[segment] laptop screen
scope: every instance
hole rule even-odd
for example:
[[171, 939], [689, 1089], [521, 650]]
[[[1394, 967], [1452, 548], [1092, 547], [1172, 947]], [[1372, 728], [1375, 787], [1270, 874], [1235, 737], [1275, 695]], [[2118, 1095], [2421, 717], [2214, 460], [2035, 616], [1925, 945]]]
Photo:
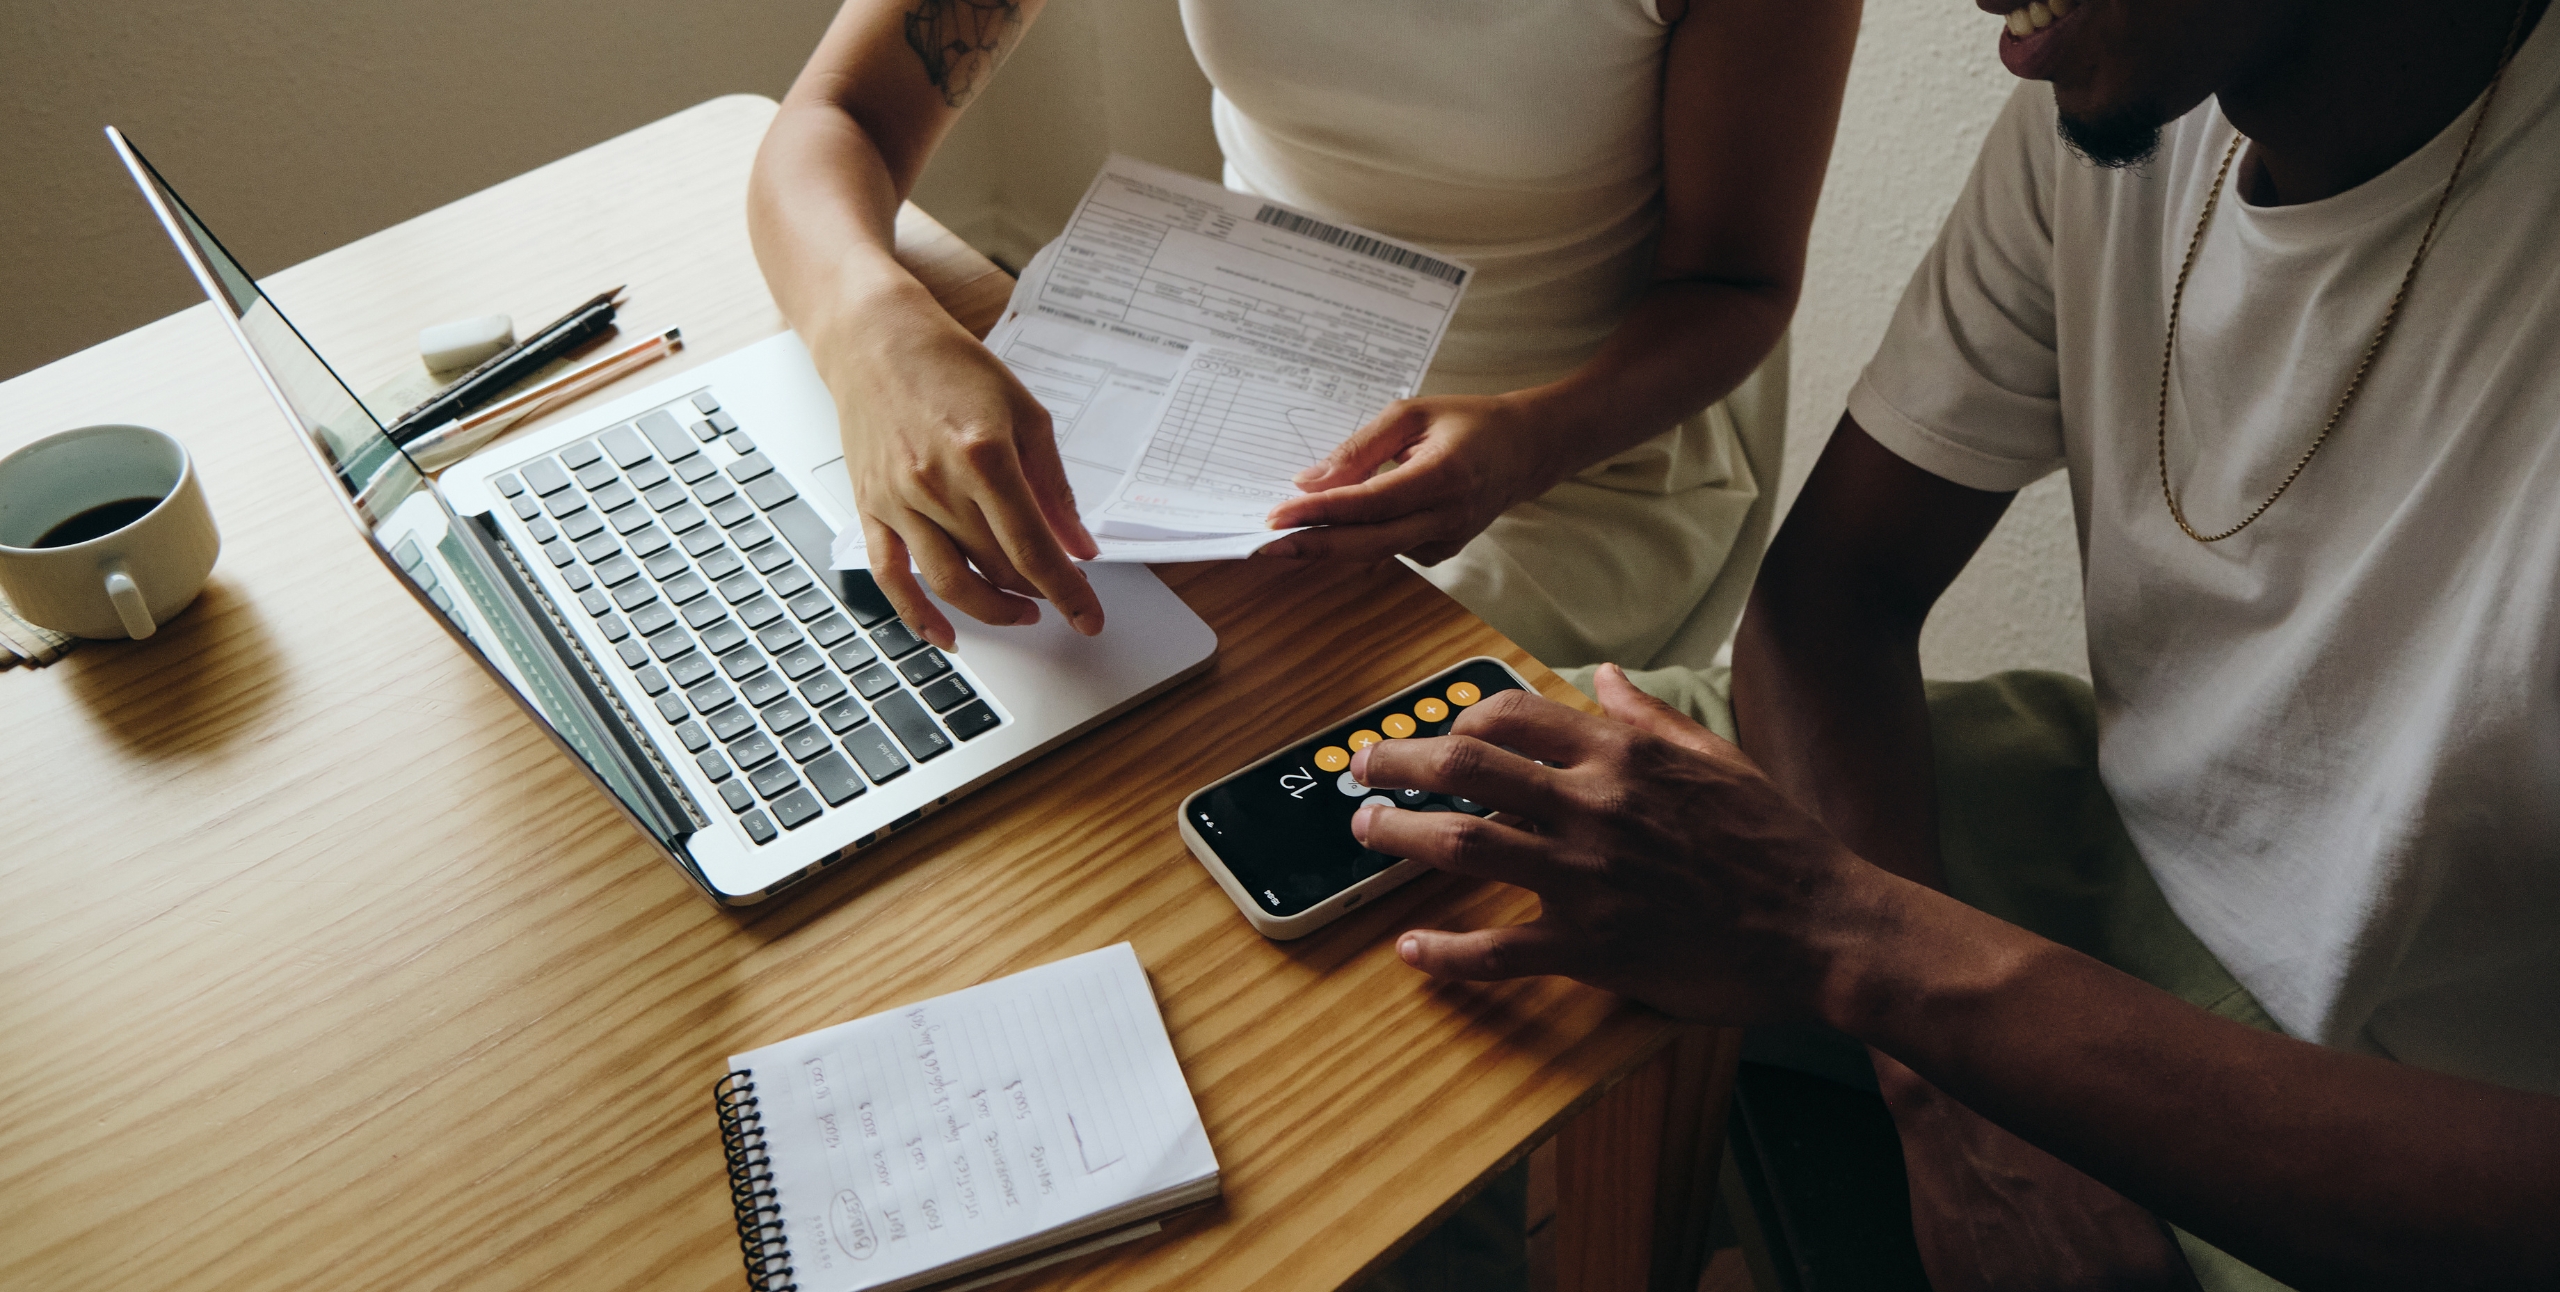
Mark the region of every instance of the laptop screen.
[[566, 657], [575, 648], [560, 634], [499, 532], [453, 513], [412, 460], [390, 440], [380, 423], [127, 138], [110, 126], [108, 134], [206, 292], [224, 311], [254, 365], [360, 530], [385, 564], [484, 666], [512, 689], [669, 850], [697, 824], [681, 802], [648, 773], [629, 726], [611, 719], [596, 680]]

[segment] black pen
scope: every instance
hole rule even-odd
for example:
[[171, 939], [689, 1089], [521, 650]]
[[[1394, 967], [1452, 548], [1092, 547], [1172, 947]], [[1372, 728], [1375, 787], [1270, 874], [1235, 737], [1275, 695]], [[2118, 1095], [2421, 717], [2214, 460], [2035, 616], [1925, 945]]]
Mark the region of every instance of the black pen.
[[404, 445], [433, 428], [455, 420], [497, 398], [534, 371], [605, 331], [614, 321], [623, 287], [617, 287], [584, 303], [535, 334], [483, 362], [442, 391], [393, 421], [385, 431], [395, 445]]

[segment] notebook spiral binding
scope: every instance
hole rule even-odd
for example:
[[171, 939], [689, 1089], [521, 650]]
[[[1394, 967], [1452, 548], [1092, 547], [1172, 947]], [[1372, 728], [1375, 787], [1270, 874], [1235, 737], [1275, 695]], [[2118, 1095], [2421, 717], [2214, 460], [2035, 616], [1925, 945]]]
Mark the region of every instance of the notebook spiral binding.
[[797, 1292], [788, 1251], [753, 1076], [749, 1070], [729, 1073], [714, 1084], [715, 1102], [748, 1284], [752, 1292]]

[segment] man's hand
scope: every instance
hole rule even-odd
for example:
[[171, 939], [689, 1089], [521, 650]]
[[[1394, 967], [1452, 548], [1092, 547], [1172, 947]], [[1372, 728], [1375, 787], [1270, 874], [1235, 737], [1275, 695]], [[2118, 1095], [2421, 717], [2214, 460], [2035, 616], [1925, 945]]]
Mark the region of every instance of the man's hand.
[[1503, 692], [1470, 708], [1443, 739], [1381, 742], [1357, 755], [1350, 771], [1363, 784], [1457, 794], [1500, 809], [1501, 819], [1367, 807], [1353, 817], [1353, 833], [1374, 850], [1537, 891], [1545, 909], [1532, 923], [1465, 933], [1414, 931], [1399, 940], [1402, 958], [1435, 976], [1483, 980], [1558, 973], [1644, 1001], [1678, 1017], [1723, 1025], [1815, 1018], [1839, 948], [1851, 943], [1874, 881], [1895, 882], [1861, 862], [1779, 792], [1738, 749], [1635, 689], [1615, 666], [1603, 666], [1596, 682], [1607, 719], [1586, 715], [1523, 692]]
[[[1561, 478], [1558, 429], [1516, 396], [1405, 399], [1390, 406], [1295, 480], [1309, 494], [1283, 503], [1269, 514], [1272, 527], [1319, 526], [1262, 548], [1261, 556], [1289, 559], [1332, 560], [1374, 564], [1402, 554], [1429, 566], [1453, 556], [1509, 507], [1543, 493]], [[1392, 460], [1393, 469], [1372, 474]]]

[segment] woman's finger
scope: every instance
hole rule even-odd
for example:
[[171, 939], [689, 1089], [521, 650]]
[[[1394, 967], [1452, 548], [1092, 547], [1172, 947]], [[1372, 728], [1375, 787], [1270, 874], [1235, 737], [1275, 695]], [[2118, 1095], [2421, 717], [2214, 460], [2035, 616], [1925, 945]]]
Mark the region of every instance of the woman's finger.
[[1089, 560], [1099, 555], [1099, 547], [1080, 517], [1073, 489], [1064, 468], [1051, 425], [1044, 412], [1037, 424], [1017, 425], [1017, 439], [1026, 483], [1033, 500], [1058, 543], [1074, 558]]
[[1386, 472], [1282, 502], [1269, 513], [1269, 523], [1275, 527], [1380, 523], [1422, 511], [1463, 492], [1444, 456], [1425, 453]]
[[1430, 418], [1422, 406], [1412, 401], [1397, 401], [1339, 444], [1318, 463], [1299, 473], [1294, 481], [1301, 489], [1314, 492], [1356, 482], [1368, 477], [1377, 467], [1401, 453], [1426, 429]]
[[1011, 567], [1022, 571], [1025, 591], [1033, 590], [1056, 606], [1078, 632], [1090, 636], [1100, 631], [1104, 620], [1100, 601], [1082, 570], [1071, 560], [1025, 482], [1020, 476], [996, 481], [990, 506], [982, 506], [981, 517]]
[[1259, 554], [1285, 559], [1380, 563], [1430, 540], [1447, 522], [1438, 512], [1427, 512], [1380, 524], [1322, 526], [1293, 534], [1267, 545]]
[[947, 618], [928, 600], [914, 575], [909, 550], [895, 529], [867, 512], [860, 515], [874, 582], [888, 599], [902, 622], [929, 641], [946, 646], [953, 640], [953, 630]]
[[[1037, 621], [1038, 609], [1036, 602], [1001, 591], [975, 570], [944, 529], [921, 523], [901, 532], [922, 582], [944, 601], [981, 622], [996, 625], [1018, 625]], [[939, 638], [927, 633], [928, 640], [948, 651], [955, 643], [946, 619]]]

